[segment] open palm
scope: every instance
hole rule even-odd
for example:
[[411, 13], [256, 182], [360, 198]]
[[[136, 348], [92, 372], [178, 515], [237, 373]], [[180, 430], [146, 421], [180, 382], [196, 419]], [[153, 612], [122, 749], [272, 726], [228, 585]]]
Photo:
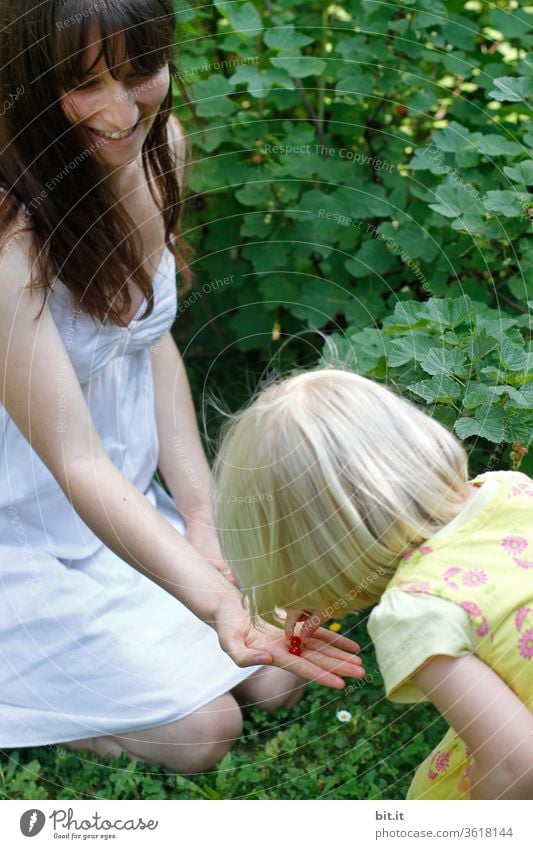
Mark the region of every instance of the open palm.
[[311, 636], [300, 657], [289, 653], [286, 636], [283, 629], [260, 622], [257, 627], [253, 627], [248, 613], [240, 601], [232, 598], [222, 603], [217, 610], [215, 626], [221, 646], [239, 666], [260, 665], [271, 664], [292, 672], [305, 679], [315, 681], [331, 688], [342, 689], [345, 685], [344, 678], [351, 677], [362, 679], [365, 674], [359, 654], [360, 647], [357, 643], [323, 628], [318, 628]]

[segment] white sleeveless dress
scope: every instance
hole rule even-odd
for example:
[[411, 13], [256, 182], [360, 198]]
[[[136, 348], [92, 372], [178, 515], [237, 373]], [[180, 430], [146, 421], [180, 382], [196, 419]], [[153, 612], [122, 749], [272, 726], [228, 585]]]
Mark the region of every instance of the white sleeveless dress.
[[[45, 466], [0, 403], [0, 748], [41, 745], [146, 728], [182, 719], [247, 678], [260, 667], [239, 668], [219, 647], [216, 633], [176, 599], [109, 550], [83, 522]], [[145, 301], [127, 328], [105, 325], [75, 310], [69, 291], [57, 278], [47, 301], [82, 388], [91, 416], [112, 461], [182, 534], [186, 525], [171, 499], [153, 479], [158, 453], [150, 348], [172, 327], [177, 311], [175, 260], [166, 247], [154, 280], [154, 310], [147, 320], [138, 320], [147, 305]], [[49, 377], [57, 386], [58, 406], [52, 426], [61, 427], [61, 369]]]

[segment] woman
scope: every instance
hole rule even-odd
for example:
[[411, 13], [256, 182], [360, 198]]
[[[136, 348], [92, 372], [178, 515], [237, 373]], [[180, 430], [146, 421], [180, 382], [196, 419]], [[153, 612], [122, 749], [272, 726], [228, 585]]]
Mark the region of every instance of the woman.
[[[200, 442], [184, 368], [170, 332], [176, 313], [175, 261], [187, 276], [179, 226], [180, 186], [183, 140], [177, 121], [170, 118], [174, 18], [172, 0], [48, 0], [0, 0], [3, 22], [1, 56], [3, 94], [13, 93], [0, 120], [2, 151], [0, 166], [0, 351], [1, 385], [0, 554], [2, 585], [0, 627], [1, 666], [0, 745], [7, 747], [65, 742], [71, 749], [88, 748], [104, 756], [125, 753], [187, 774], [208, 769], [226, 753], [241, 732], [241, 703], [252, 702], [270, 710], [298, 701], [304, 677], [342, 688], [342, 676], [362, 676], [356, 645], [322, 630], [301, 658], [290, 656], [279, 628], [253, 629], [220, 553], [212, 521], [210, 472]], [[173, 498], [152, 478], [158, 465]], [[256, 668], [265, 663], [286, 668]]]

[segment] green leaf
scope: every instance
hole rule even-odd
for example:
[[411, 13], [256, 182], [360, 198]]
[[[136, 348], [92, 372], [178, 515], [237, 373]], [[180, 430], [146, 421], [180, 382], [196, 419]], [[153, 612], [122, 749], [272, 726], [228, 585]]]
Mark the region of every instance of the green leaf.
[[528, 195], [525, 193], [520, 193], [508, 190], [501, 191], [496, 190], [487, 192], [484, 202], [485, 208], [491, 212], [499, 212], [506, 217], [519, 217], [523, 211], [523, 205], [528, 201]]
[[474, 361], [480, 360], [488, 353], [498, 348], [498, 342], [494, 338], [488, 336], [485, 329], [483, 329], [469, 338], [467, 348], [470, 359]]
[[467, 128], [455, 121], [451, 121], [446, 127], [433, 133], [430, 146], [430, 153], [432, 147], [436, 146], [441, 150], [447, 152], [459, 152], [467, 149], [470, 145], [470, 139], [471, 135]]
[[436, 202], [429, 205], [431, 209], [446, 217], [453, 218], [457, 217], [466, 212], [478, 211], [480, 204], [463, 187], [449, 183], [438, 185], [438, 187], [435, 193]]
[[451, 349], [439, 348], [433, 347], [420, 364], [424, 371], [433, 375], [444, 375], [451, 376], [452, 374], [464, 377], [467, 373], [465, 367], [465, 359], [463, 354], [457, 349]]
[[192, 93], [195, 100], [195, 110], [198, 116], [203, 117], [213, 117], [218, 116], [227, 117], [239, 108], [225, 95], [233, 93], [233, 88], [229, 81], [223, 76], [216, 73], [205, 80], [199, 80], [192, 85]]
[[429, 403], [434, 402], [444, 403], [453, 401], [461, 396], [461, 387], [452, 379], [445, 376], [434, 377], [407, 386], [408, 390], [421, 397]]
[[343, 311], [349, 301], [349, 294], [341, 287], [326, 280], [311, 279], [303, 284], [298, 301], [291, 309], [291, 313], [297, 317], [309, 321], [312, 326], [322, 327], [338, 314]]
[[383, 324], [383, 330], [391, 333], [406, 330], [417, 327], [422, 327], [428, 325], [428, 320], [420, 315], [420, 304], [415, 301], [397, 301], [395, 307], [393, 315], [385, 320]]
[[476, 150], [482, 154], [491, 158], [497, 156], [513, 156], [522, 154], [523, 150], [522, 146], [502, 135], [493, 133], [489, 134], [474, 133], [471, 137], [471, 141], [474, 145]]
[[271, 186], [270, 181], [264, 180], [258, 180], [256, 181], [250, 181], [246, 183], [235, 192], [235, 196], [239, 202], [246, 206], [264, 208], [268, 201], [272, 199]]
[[411, 330], [406, 336], [399, 338], [391, 339], [388, 365], [392, 368], [399, 367], [411, 362], [418, 364], [426, 357], [429, 351], [435, 345], [435, 338], [429, 334], [424, 330]]
[[214, 6], [229, 20], [232, 29], [240, 35], [246, 38], [254, 38], [262, 32], [263, 28], [261, 18], [255, 6], [250, 2], [239, 4], [235, 2], [220, 2], [220, 0], [215, 0]]
[[490, 12], [490, 18], [492, 26], [501, 33], [512, 38], [521, 38], [533, 25], [531, 15], [527, 11], [514, 8], [510, 11], [496, 8], [492, 8]]
[[489, 92], [489, 96], [496, 100], [501, 101], [520, 102], [533, 97], [533, 80], [526, 77], [515, 77], [505, 76], [494, 79], [494, 83], [496, 88]]
[[270, 61], [274, 67], [284, 69], [292, 78], [303, 78], [308, 76], [319, 75], [326, 69], [326, 61], [315, 57], [303, 57], [299, 56], [291, 57], [280, 57], [271, 58]]
[[382, 243], [373, 239], [370, 239], [365, 241], [357, 253], [353, 258], [346, 261], [345, 268], [356, 277], [365, 277], [374, 274], [380, 275], [393, 268], [396, 264], [396, 260], [393, 255], [386, 251]]
[[505, 427], [505, 414], [502, 409], [488, 405], [478, 408], [474, 418], [461, 417], [456, 420], [454, 427], [459, 439], [464, 439], [473, 436], [479, 436], [497, 444], [505, 439], [506, 434]]
[[407, 262], [411, 259], [420, 258], [427, 262], [433, 262], [440, 250], [440, 243], [426, 232], [423, 226], [408, 222], [401, 222], [395, 229], [391, 222], [385, 222], [378, 227], [379, 232], [387, 239], [386, 246], [393, 253], [400, 255], [401, 262]]
[[282, 26], [274, 27], [265, 31], [263, 36], [263, 40], [267, 46], [274, 49], [288, 51], [297, 50], [313, 43], [313, 38], [296, 31], [293, 24], [289, 24]]
[[375, 79], [371, 74], [365, 73], [356, 67], [344, 67], [340, 70], [337, 84], [335, 90], [335, 94], [339, 96], [368, 94], [372, 92], [375, 85]]
[[503, 172], [512, 180], [525, 186], [533, 185], [533, 159], [527, 159], [512, 167], [506, 166], [503, 167]]
[[508, 370], [513, 372], [518, 371], [523, 371], [526, 365], [526, 353], [522, 347], [514, 343], [509, 338], [505, 337], [502, 340], [500, 351], [500, 361]]
[[230, 78], [230, 82], [234, 85], [246, 83], [247, 89], [251, 96], [262, 99], [265, 98], [271, 89], [267, 76], [256, 68], [247, 64], [241, 64]]
[[259, 289], [265, 300], [269, 303], [264, 306], [270, 310], [275, 309], [277, 304], [285, 304], [294, 302], [299, 298], [300, 292], [300, 287], [296, 281], [289, 276], [284, 276], [277, 274], [269, 274], [262, 277], [259, 284]]

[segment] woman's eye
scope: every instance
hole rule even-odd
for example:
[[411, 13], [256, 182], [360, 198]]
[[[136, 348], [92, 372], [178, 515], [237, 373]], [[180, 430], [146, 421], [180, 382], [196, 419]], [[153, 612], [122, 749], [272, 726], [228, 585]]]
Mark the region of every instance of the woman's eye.
[[86, 90], [92, 87], [96, 84], [96, 81], [92, 80], [87, 82], [79, 84], [80, 85], [75, 86], [74, 91], [81, 91]]

